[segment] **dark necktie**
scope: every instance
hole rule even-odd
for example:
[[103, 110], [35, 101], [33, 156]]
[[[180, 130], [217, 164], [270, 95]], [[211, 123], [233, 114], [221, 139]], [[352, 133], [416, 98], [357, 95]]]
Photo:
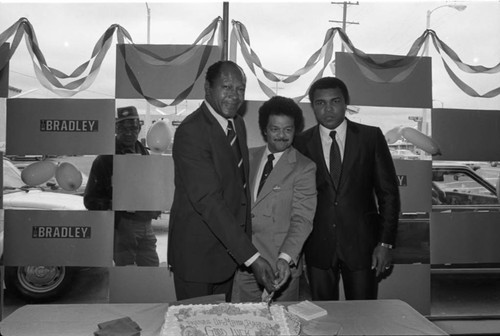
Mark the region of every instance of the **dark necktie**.
[[227, 137], [233, 151], [233, 153], [235, 157], [238, 164], [238, 168], [240, 172], [241, 177], [243, 181], [244, 187], [246, 187], [245, 177], [243, 164], [243, 160], [236, 133], [231, 120], [228, 120], [227, 132]]
[[340, 178], [341, 172], [341, 156], [339, 147], [337, 142], [335, 138], [336, 132], [337, 131], [332, 131], [330, 132], [330, 136], [332, 139], [332, 144], [330, 150], [330, 174], [334, 183], [334, 184], [337, 189]]
[[268, 159], [264, 167], [259, 185], [257, 195], [259, 194], [267, 178], [271, 172], [273, 168], [273, 164], [274, 156], [273, 154], [269, 154], [268, 157]]

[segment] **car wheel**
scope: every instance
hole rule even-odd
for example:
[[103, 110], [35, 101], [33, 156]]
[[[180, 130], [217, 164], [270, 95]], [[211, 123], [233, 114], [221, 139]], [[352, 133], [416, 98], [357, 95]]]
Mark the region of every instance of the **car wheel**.
[[7, 290], [12, 291], [29, 301], [34, 303], [52, 301], [59, 297], [66, 292], [72, 281], [74, 271], [71, 267], [57, 266], [24, 266], [20, 267], [5, 267], [5, 285]]

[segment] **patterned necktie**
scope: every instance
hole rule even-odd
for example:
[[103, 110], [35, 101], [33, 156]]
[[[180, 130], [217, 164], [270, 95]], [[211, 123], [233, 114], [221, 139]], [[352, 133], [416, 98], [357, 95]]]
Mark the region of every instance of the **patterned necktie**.
[[227, 137], [233, 151], [233, 153], [236, 159], [242, 180], [243, 180], [244, 188], [246, 188], [245, 173], [244, 174], [243, 160], [241, 151], [237, 137], [237, 135], [233, 126], [232, 120], [228, 120], [227, 133]]
[[273, 154], [269, 154], [268, 157], [268, 159], [264, 167], [259, 185], [257, 195], [259, 194], [267, 178], [271, 172], [273, 168], [273, 164], [274, 156]]
[[337, 142], [335, 138], [336, 132], [337, 131], [331, 131], [330, 134], [331, 139], [332, 137], [332, 142], [330, 150], [330, 174], [335, 186], [335, 188], [337, 188], [339, 183], [341, 172], [341, 158], [340, 149]]

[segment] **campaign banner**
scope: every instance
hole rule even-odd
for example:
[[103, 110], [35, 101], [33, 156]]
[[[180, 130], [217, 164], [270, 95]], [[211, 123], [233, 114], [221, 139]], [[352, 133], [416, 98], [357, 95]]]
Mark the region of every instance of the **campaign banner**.
[[5, 229], [4, 234], [4, 265], [9, 266], [39, 265], [56, 266], [108, 267], [112, 265], [114, 222], [114, 213], [110, 211], [61, 211], [39, 210], [4, 210]]
[[479, 161], [500, 161], [500, 110], [477, 110], [455, 109], [441, 109], [432, 109], [432, 138], [439, 146], [442, 154], [434, 158], [437, 160]]
[[77, 155], [100, 154], [115, 154], [115, 101], [111, 99], [7, 99], [6, 155]]
[[[431, 57], [409, 57], [381, 54], [372, 54], [368, 55], [376, 64], [371, 64], [361, 60], [357, 60], [352, 53], [341, 53], [337, 52], [335, 60], [335, 73], [337, 77], [344, 81], [349, 91], [352, 105], [381, 106], [416, 108], [432, 108], [432, 82]], [[393, 65], [401, 63], [399, 67]]]
[[432, 207], [432, 161], [428, 160], [407, 160], [395, 159], [394, 163], [396, 171], [400, 194], [401, 204], [401, 213], [430, 212]]
[[[158, 99], [174, 99], [194, 83], [191, 92], [183, 99], [203, 99], [205, 95], [204, 88], [206, 68], [221, 59], [221, 47], [215, 46], [194, 46], [191, 52], [186, 52], [193, 46], [189, 45], [138, 45], [118, 44], [116, 54], [116, 98], [142, 98], [146, 96]], [[155, 60], [155, 64], [151, 64], [153, 59], [147, 55], [150, 54], [162, 58], [166, 61]], [[176, 55], [183, 55], [170, 62]], [[142, 93], [137, 90], [139, 87]]]
[[174, 187], [174, 170], [173, 159], [171, 155], [115, 155], [113, 159], [113, 197], [112, 206], [113, 210], [126, 211], [158, 211], [169, 210], [173, 201]]

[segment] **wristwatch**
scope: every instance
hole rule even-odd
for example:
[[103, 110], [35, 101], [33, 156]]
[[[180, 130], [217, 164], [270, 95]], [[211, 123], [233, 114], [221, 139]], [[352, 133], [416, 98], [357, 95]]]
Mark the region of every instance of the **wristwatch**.
[[379, 246], [384, 247], [389, 249], [393, 249], [393, 245], [391, 244], [383, 243], [379, 243]]

